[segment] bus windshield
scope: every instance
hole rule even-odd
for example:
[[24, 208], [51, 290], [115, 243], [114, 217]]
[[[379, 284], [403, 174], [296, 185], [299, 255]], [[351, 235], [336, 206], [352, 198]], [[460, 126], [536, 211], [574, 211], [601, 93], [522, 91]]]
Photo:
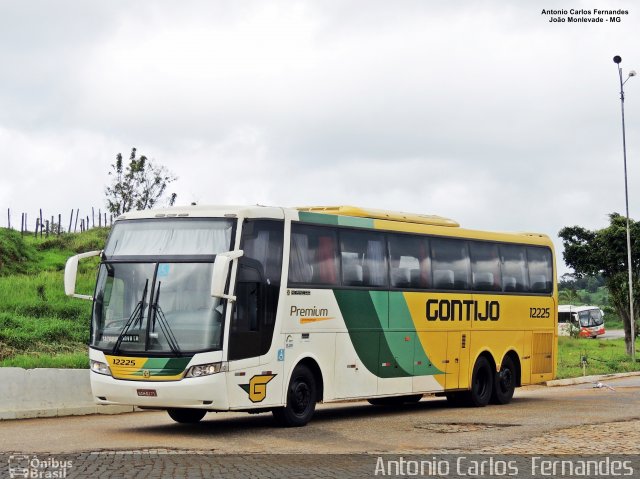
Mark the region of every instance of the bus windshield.
[[105, 256], [99, 270], [92, 319], [91, 346], [113, 354], [150, 352], [177, 355], [186, 352], [217, 350], [221, 348], [223, 327], [222, 318], [223, 306], [219, 299], [210, 296], [213, 262], [217, 253], [229, 251], [234, 224], [233, 220], [221, 220], [162, 219], [164, 220], [125, 221], [116, 223], [105, 249]]
[[589, 327], [598, 326], [603, 324], [603, 317], [599, 309], [590, 309], [592, 310], [582, 311], [578, 313], [581, 327]]

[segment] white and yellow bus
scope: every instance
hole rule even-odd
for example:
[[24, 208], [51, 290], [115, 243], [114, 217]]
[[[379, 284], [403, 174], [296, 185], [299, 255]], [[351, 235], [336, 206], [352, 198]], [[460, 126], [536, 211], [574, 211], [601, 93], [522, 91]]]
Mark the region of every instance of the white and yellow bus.
[[[509, 403], [516, 387], [548, 380], [555, 376], [557, 348], [557, 293], [552, 242], [545, 235], [493, 233], [463, 229], [455, 222], [441, 217], [345, 207], [278, 208], [274, 207], [197, 207], [126, 213], [115, 222], [104, 250], [77, 255], [68, 260], [65, 275], [66, 294], [93, 300], [89, 350], [92, 392], [97, 404], [122, 404], [166, 410], [177, 422], [197, 422], [209, 411], [272, 411], [279, 424], [301, 427], [311, 419], [317, 403], [362, 398], [379, 405], [418, 401], [426, 392], [444, 395], [453, 403], [480, 406]], [[74, 294], [78, 259], [100, 255], [100, 263], [94, 297]]]

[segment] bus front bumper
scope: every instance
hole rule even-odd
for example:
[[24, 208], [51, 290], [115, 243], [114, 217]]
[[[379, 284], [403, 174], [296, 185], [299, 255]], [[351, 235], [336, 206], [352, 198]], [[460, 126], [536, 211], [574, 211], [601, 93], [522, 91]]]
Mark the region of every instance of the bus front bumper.
[[186, 378], [176, 381], [148, 381], [122, 380], [90, 371], [93, 399], [97, 404], [106, 405], [129, 405], [143, 407], [163, 409], [172, 408], [193, 408], [222, 411], [229, 410], [225, 373], [221, 373], [195, 378]]

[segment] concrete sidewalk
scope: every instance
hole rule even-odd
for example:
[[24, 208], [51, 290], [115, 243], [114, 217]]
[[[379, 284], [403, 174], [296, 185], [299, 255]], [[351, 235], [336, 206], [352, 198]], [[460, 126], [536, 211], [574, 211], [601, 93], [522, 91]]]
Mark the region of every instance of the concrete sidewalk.
[[133, 411], [133, 406], [99, 406], [94, 404], [91, 392], [88, 369], [26, 369], [11, 367], [2, 367], [0, 371], [0, 420], [43, 417], [94, 414], [98, 413], [113, 414]]

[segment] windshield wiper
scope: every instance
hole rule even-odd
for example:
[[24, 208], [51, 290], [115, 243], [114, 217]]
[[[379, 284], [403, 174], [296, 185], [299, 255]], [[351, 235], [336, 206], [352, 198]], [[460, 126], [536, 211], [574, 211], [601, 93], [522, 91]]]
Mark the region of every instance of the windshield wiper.
[[151, 330], [155, 332], [155, 325], [157, 320], [171, 350], [178, 357], [181, 353], [178, 343], [161, 308], [158, 303], [160, 295], [161, 282], [159, 280], [157, 291], [152, 305]]
[[146, 297], [148, 288], [149, 279], [147, 278], [145, 285], [143, 290], [142, 297], [138, 302], [127, 321], [124, 327], [120, 333], [114, 346], [112, 350], [112, 354], [116, 355], [119, 351], [122, 342], [125, 336], [131, 327], [131, 326], [139, 323], [140, 327], [142, 326], [144, 309], [145, 309], [144, 301]]

